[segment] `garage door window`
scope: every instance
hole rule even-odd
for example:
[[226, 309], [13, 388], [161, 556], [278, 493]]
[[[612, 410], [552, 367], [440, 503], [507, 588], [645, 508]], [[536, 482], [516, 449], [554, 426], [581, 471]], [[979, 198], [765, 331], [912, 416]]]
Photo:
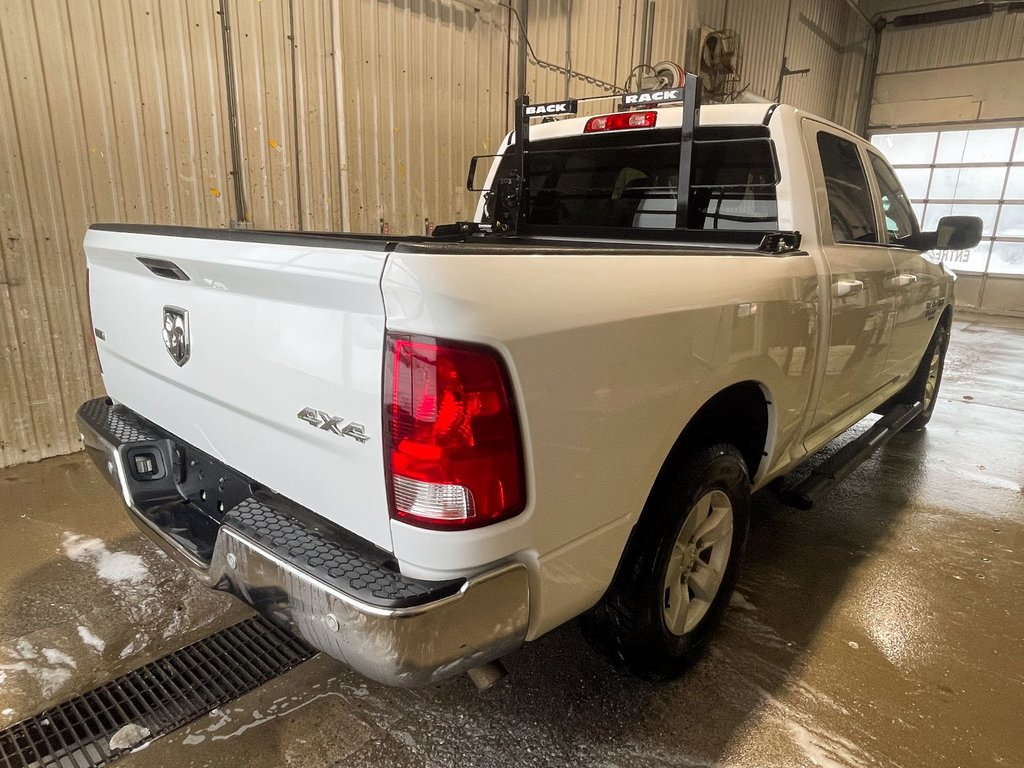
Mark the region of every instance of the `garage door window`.
[[952, 130], [905, 133], [874, 134], [871, 141], [892, 163], [924, 230], [934, 230], [940, 218], [949, 215], [977, 215], [984, 220], [983, 241], [972, 250], [933, 252], [932, 256], [956, 271], [1024, 276], [1024, 127]]

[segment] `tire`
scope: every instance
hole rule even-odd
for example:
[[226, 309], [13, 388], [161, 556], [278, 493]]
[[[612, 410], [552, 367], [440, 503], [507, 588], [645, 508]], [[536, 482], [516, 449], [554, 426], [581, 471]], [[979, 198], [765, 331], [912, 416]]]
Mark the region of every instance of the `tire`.
[[[583, 619], [586, 638], [618, 666], [639, 677], [657, 682], [678, 677], [699, 657], [721, 621], [734, 588], [747, 539], [750, 511], [750, 484], [745, 461], [735, 446], [718, 444], [692, 454], [679, 464], [681, 471], [660, 477], [624, 552], [616, 577], [601, 603]], [[708, 534], [718, 535], [709, 543]]]
[[898, 403], [909, 403], [922, 402], [924, 406], [922, 412], [906, 425], [902, 431], [918, 431], [924, 429], [931, 419], [938, 397], [944, 366], [945, 357], [950, 337], [950, 324], [943, 319], [939, 324], [913, 377], [905, 388], [894, 400]]

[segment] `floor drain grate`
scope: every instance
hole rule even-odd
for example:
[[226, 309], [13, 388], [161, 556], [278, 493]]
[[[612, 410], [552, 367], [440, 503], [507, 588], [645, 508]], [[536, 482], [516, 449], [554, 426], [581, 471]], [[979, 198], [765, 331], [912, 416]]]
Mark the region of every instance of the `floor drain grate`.
[[252, 617], [159, 659], [95, 689], [0, 731], [0, 768], [33, 768], [52, 765], [62, 768], [91, 768], [109, 763], [126, 750], [111, 750], [110, 739], [123, 726], [133, 723], [149, 729], [151, 739], [167, 733], [244, 694], [313, 656], [316, 650], [259, 617]]

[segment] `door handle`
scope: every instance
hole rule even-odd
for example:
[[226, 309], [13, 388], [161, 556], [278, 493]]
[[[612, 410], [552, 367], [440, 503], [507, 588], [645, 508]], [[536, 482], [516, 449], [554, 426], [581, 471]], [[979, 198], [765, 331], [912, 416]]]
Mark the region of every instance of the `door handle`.
[[835, 297], [843, 297], [852, 295], [860, 292], [864, 287], [863, 281], [857, 280], [841, 280], [833, 284], [833, 292]]
[[918, 282], [918, 278], [916, 274], [902, 273], [891, 279], [892, 284], [897, 287], [905, 287]]

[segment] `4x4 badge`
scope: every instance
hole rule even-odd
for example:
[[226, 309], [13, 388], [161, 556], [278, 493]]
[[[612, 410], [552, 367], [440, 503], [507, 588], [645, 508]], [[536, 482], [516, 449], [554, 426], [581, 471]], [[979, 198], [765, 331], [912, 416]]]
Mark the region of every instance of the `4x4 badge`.
[[304, 408], [297, 414], [298, 418], [319, 429], [331, 432], [340, 436], [351, 437], [361, 443], [367, 442], [370, 438], [365, 433], [364, 425], [354, 422], [346, 423], [344, 419], [329, 415], [328, 413], [310, 408]]
[[168, 353], [178, 366], [183, 366], [190, 358], [190, 347], [189, 314], [187, 310], [177, 307], [168, 305], [163, 307], [163, 339]]

